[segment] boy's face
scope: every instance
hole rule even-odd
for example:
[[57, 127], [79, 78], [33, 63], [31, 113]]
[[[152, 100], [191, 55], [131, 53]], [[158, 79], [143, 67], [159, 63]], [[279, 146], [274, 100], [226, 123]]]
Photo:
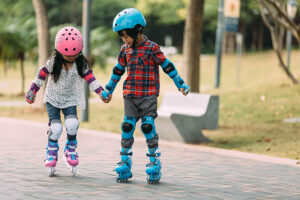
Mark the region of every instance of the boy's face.
[[124, 30], [122, 30], [123, 37], [122, 35], [121, 38], [124, 43], [130, 47], [132, 47], [134, 39], [128, 35], [127, 36], [127, 32]]

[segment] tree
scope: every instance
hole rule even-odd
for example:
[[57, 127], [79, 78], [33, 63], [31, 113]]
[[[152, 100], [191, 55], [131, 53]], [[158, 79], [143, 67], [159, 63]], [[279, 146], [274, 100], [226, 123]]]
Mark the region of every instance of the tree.
[[200, 54], [202, 34], [203, 12], [204, 4], [204, 0], [191, 0], [189, 6], [186, 20], [185, 25], [184, 36], [184, 40], [183, 51], [185, 63], [185, 75], [187, 84], [191, 87], [191, 92], [200, 92], [199, 86], [200, 84]]
[[[31, 0], [13, 1], [4, 0], [0, 2], [0, 15], [3, 20], [0, 26], [0, 39], [1, 37], [0, 46], [0, 59], [5, 61], [5, 63], [12, 62], [13, 64], [16, 60], [20, 61], [21, 82], [21, 86], [20, 95], [24, 95], [25, 85], [25, 72], [24, 67], [25, 53], [30, 53], [36, 45], [36, 32], [34, 28], [35, 26], [35, 19], [32, 15], [34, 11], [31, 4], [30, 5]], [[3, 68], [6, 72], [6, 63]]]
[[[47, 15], [44, 2], [43, 0], [32, 0], [35, 12], [37, 26], [38, 36], [38, 48], [39, 62], [38, 60], [39, 67], [43, 66], [46, 62], [50, 55], [50, 41], [49, 28]], [[42, 102], [42, 98], [45, 91], [46, 84], [45, 80], [45, 84], [38, 94], [36, 100], [36, 107], [41, 108], [45, 107], [44, 106]]]
[[282, 57], [282, 49], [284, 29], [289, 29], [297, 40], [300, 45], [300, 26], [296, 25], [288, 16], [285, 6], [285, 0], [256, 0], [260, 6], [260, 13], [263, 20], [265, 24], [268, 28], [270, 30], [273, 48], [275, 50], [277, 57], [279, 61], [279, 65], [294, 84], [298, 84], [300, 82], [296, 78], [287, 67]]

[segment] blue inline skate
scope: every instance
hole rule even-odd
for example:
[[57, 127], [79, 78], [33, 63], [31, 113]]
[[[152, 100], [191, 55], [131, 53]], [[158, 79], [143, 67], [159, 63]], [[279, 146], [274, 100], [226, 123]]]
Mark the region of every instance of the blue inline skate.
[[160, 153], [158, 148], [151, 148], [150, 150], [149, 148], [149, 153], [147, 153], [147, 155], [150, 159], [150, 164], [149, 162], [146, 166], [147, 180], [149, 184], [157, 184], [160, 180], [162, 174], [161, 171], [161, 163], [159, 158], [161, 153]]
[[122, 148], [120, 153], [121, 157], [121, 161], [118, 163], [117, 164], [115, 168], [116, 174], [116, 180], [119, 184], [120, 183], [128, 182], [128, 179], [132, 177], [131, 167], [132, 165], [132, 159], [131, 161], [132, 153], [131, 148]]

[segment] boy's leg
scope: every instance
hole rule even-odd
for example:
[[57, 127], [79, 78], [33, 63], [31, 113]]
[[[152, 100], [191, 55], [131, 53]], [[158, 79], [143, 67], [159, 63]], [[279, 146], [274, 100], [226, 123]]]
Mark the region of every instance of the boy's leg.
[[63, 113], [65, 117], [65, 125], [67, 133], [67, 140], [64, 151], [65, 157], [68, 164], [73, 167], [78, 165], [79, 161], [78, 159], [78, 155], [76, 151], [77, 143], [77, 134], [79, 126], [79, 121], [77, 117], [77, 115], [76, 106], [72, 106], [62, 109]]
[[143, 98], [141, 102], [140, 107], [142, 111], [142, 120], [141, 129], [143, 133], [146, 138], [147, 145], [148, 147], [148, 151], [147, 155], [150, 159], [150, 163], [146, 164], [147, 181], [152, 184], [153, 183], [158, 183], [161, 177], [161, 171], [160, 173], [161, 168], [160, 155], [161, 154], [159, 151], [158, 144], [159, 138], [155, 129], [155, 125], [154, 120], [157, 116], [157, 97], [155, 96], [149, 96], [151, 97]]
[[131, 179], [132, 175], [131, 169], [132, 163], [132, 146], [134, 142], [134, 139], [133, 134], [135, 129], [137, 116], [137, 109], [135, 105], [134, 100], [131, 98], [124, 97], [124, 109], [125, 115], [124, 120], [121, 125], [122, 134], [121, 145], [121, 149], [120, 153], [121, 157], [121, 161], [117, 164], [115, 170], [117, 174], [116, 178], [117, 182], [127, 182], [130, 177]]

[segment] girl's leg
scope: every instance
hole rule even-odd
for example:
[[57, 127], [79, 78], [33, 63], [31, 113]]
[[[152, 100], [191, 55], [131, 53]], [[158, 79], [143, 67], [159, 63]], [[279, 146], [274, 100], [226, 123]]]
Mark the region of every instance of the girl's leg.
[[56, 166], [56, 163], [58, 159], [58, 155], [57, 153], [59, 148], [58, 145], [58, 140], [62, 132], [62, 126], [60, 118], [60, 109], [53, 106], [49, 103], [46, 103], [46, 108], [48, 113], [49, 119], [49, 125], [50, 127], [48, 133], [48, 143], [46, 148], [47, 150], [45, 161], [45, 167], [49, 167], [49, 171], [50, 175], [53, 175], [55, 171], [54, 167]]
[[67, 133], [67, 140], [64, 151], [65, 157], [69, 165], [73, 167], [77, 166], [79, 162], [78, 157], [78, 155], [76, 151], [77, 143], [77, 134], [79, 126], [79, 121], [77, 117], [77, 115], [76, 106], [72, 106], [64, 109], [62, 109], [63, 113], [65, 117], [65, 125]]

